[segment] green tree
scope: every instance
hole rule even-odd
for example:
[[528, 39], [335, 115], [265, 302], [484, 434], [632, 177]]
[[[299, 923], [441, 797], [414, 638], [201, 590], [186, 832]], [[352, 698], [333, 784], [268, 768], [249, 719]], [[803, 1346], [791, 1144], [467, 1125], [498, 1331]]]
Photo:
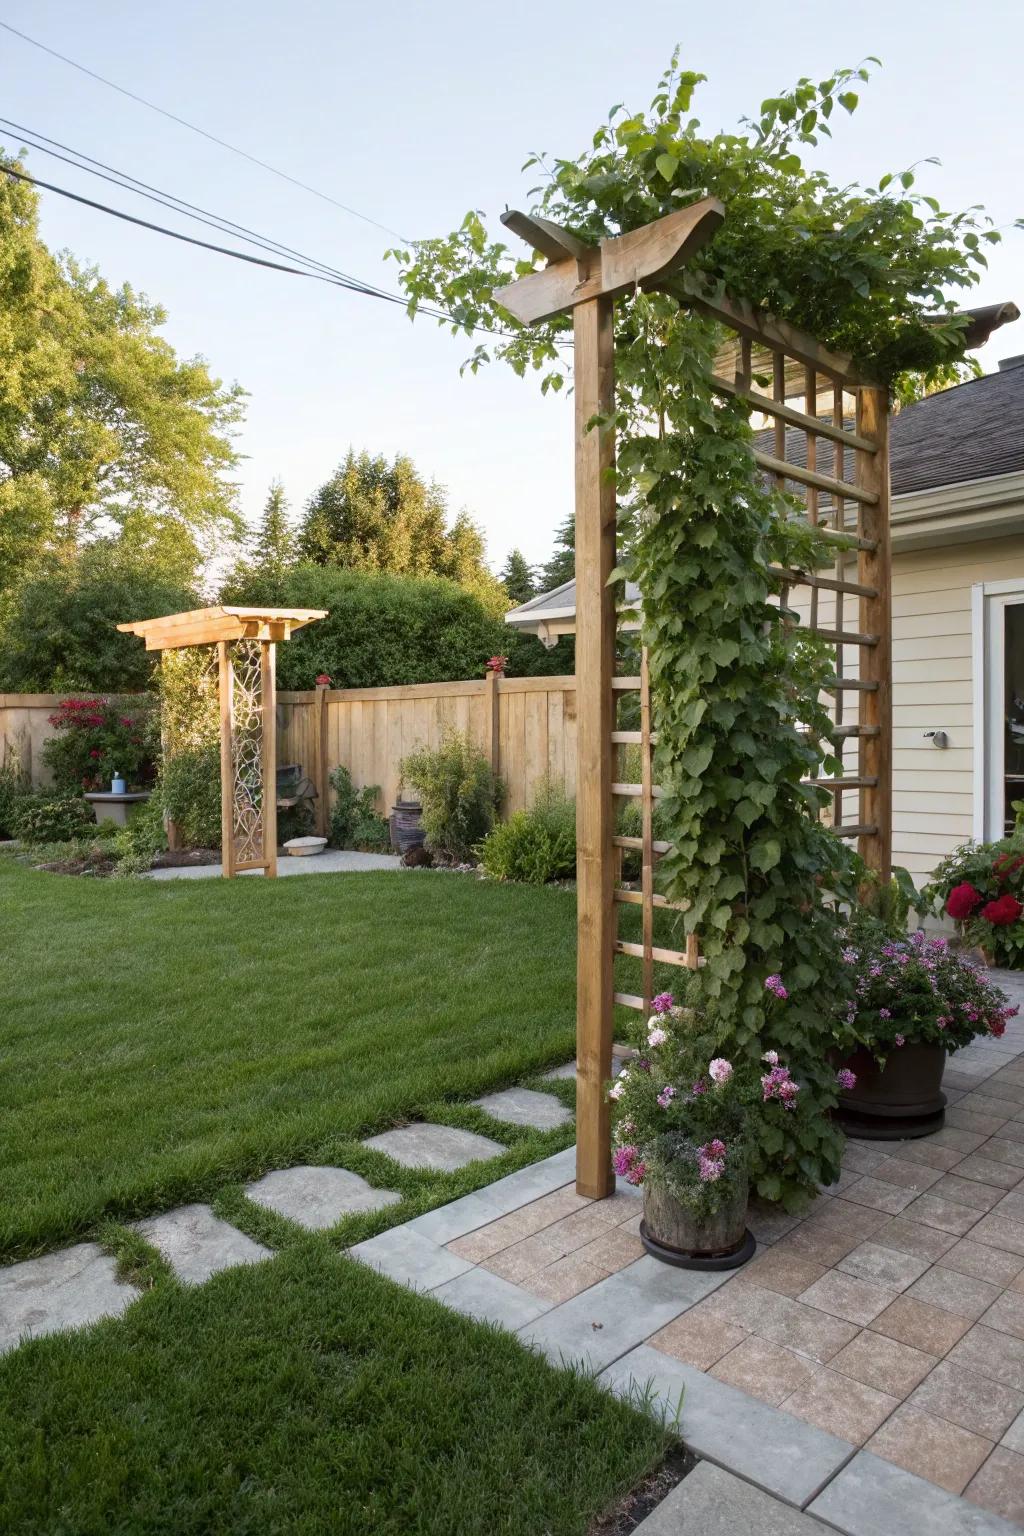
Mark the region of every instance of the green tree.
[[540, 591], [549, 591], [573, 579], [575, 575], [575, 521], [574, 514], [570, 513], [556, 531], [554, 549], [552, 555], [542, 568], [540, 580]]
[[44, 556], [81, 549], [90, 538], [115, 528], [160, 545], [162, 569], [173, 563], [180, 579], [188, 581], [219, 537], [235, 528], [232, 429], [240, 417], [242, 390], [215, 381], [201, 359], [182, 360], [158, 333], [165, 311], [127, 286], [112, 290], [95, 269], [79, 265], [71, 256], [53, 256], [38, 236], [38, 194], [25, 184], [0, 175], [0, 591]]
[[290, 524], [283, 484], [275, 480], [271, 485], [263, 512], [260, 525], [252, 544], [252, 557], [254, 562], [271, 576], [279, 576], [290, 566], [294, 556], [294, 537]]
[[197, 593], [136, 551], [126, 548], [124, 539], [101, 539], [91, 542], [80, 555], [46, 556], [24, 580], [4, 597], [0, 609], [0, 691], [44, 692], [77, 689], [106, 693], [139, 691], [149, 686], [157, 656], [146, 652], [135, 637], [117, 632], [116, 624], [186, 610], [197, 605]]
[[499, 574], [498, 578], [508, 595], [510, 602], [514, 605], [521, 605], [535, 595], [538, 590], [534, 571], [518, 548], [512, 548]]
[[459, 512], [449, 529], [444, 488], [426, 482], [408, 457], [399, 454], [390, 464], [385, 457], [350, 451], [336, 472], [310, 499], [298, 535], [299, 558], [312, 563], [422, 577], [443, 576], [480, 595], [498, 613], [504, 594], [486, 564], [484, 535], [466, 511]]

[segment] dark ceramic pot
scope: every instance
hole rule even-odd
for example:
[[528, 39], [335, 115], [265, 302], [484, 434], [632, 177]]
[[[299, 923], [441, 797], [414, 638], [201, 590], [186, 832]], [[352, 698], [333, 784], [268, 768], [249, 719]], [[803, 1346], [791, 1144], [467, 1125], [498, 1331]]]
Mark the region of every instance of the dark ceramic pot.
[[946, 1099], [941, 1086], [947, 1054], [941, 1044], [910, 1044], [892, 1049], [883, 1068], [866, 1048], [859, 1048], [836, 1066], [851, 1069], [857, 1079], [855, 1088], [840, 1095], [837, 1117], [848, 1134], [868, 1139], [895, 1140], [925, 1136], [942, 1129]]
[[702, 1269], [725, 1269], [739, 1267], [751, 1258], [755, 1250], [754, 1239], [745, 1226], [748, 1192], [746, 1177], [736, 1182], [733, 1198], [708, 1219], [698, 1220], [690, 1209], [662, 1187], [649, 1184], [644, 1185], [644, 1217], [639, 1230], [646, 1251], [664, 1262], [680, 1267]]
[[403, 855], [413, 848], [422, 846], [426, 837], [422, 823], [422, 807], [419, 802], [402, 800], [398, 800], [393, 807], [391, 818], [392, 841], [398, 852]]

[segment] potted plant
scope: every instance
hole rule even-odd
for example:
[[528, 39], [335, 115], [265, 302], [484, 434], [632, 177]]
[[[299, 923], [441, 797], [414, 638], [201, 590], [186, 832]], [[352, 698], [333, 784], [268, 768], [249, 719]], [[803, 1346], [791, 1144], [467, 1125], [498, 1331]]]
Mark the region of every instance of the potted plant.
[[1018, 832], [1013, 837], [989, 844], [966, 843], [951, 852], [937, 867], [932, 880], [922, 893], [934, 910], [952, 919], [964, 944], [976, 949], [988, 964], [1013, 968], [1024, 968], [1024, 841]]
[[1017, 1013], [967, 956], [941, 937], [927, 937], [921, 929], [910, 936], [894, 936], [876, 921], [863, 920], [852, 929], [843, 956], [854, 987], [836, 1024], [837, 1058], [841, 1088], [838, 1116], [846, 1131], [870, 1139], [898, 1139], [928, 1135], [943, 1125], [945, 1100], [941, 1084], [947, 1054], [969, 1044], [977, 1035], [1002, 1036], [1008, 1019]]
[[[616, 1111], [614, 1166], [617, 1174], [644, 1191], [644, 1216], [639, 1234], [648, 1252], [665, 1262], [684, 1268], [721, 1269], [740, 1267], [754, 1255], [755, 1242], [745, 1225], [750, 1161], [749, 1120], [753, 1104], [773, 1105], [781, 1115], [796, 1108], [800, 1087], [772, 1049], [763, 1054], [760, 1073], [740, 1070], [714, 1052], [714, 1037], [696, 1011], [677, 1008], [670, 993], [655, 997], [638, 1058], [626, 1066], [608, 1090]], [[777, 997], [787, 996], [779, 978], [771, 977]]]

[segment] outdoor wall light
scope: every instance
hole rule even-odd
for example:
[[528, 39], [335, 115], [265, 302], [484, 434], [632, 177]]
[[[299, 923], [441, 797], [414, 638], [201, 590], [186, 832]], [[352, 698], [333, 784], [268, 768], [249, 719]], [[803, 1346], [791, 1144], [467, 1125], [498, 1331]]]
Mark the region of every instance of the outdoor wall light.
[[925, 739], [930, 739], [934, 747], [941, 749], [949, 748], [949, 737], [947, 732], [943, 730], [931, 730], [924, 733]]

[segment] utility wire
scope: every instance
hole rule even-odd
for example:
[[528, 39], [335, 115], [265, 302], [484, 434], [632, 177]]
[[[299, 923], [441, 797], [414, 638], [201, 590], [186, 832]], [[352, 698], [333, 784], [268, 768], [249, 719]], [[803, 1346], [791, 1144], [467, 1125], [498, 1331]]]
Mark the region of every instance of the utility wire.
[[[333, 277], [358, 283], [360, 280], [282, 243], [181, 198], [171, 193], [136, 178], [63, 143], [1, 116], [0, 123], [17, 133], [24, 144], [129, 191], [226, 233], [235, 235], [274, 254], [290, 256]], [[366, 282], [365, 287], [376, 286]]]
[[[30, 175], [0, 162], [0, 175], [7, 175], [24, 183], [45, 189], [81, 204], [124, 221], [179, 241], [254, 265], [288, 274], [310, 278], [408, 309], [408, 301], [405, 297], [326, 267], [322, 270], [288, 265], [215, 244], [143, 219], [52, 183]], [[511, 335], [509, 331], [465, 324], [454, 315], [428, 306], [418, 306], [416, 312], [454, 326], [464, 331], [478, 332], [492, 337]], [[250, 237], [251, 243], [261, 244], [261, 237]], [[557, 345], [571, 347], [571, 343], [557, 341]], [[264, 249], [271, 250], [271, 245], [260, 245]], [[109, 176], [104, 176], [105, 180], [114, 180]], [[170, 202], [163, 206], [174, 207]], [[224, 228], [219, 223], [214, 228]]]
[[405, 243], [409, 243], [408, 238], [392, 228], [348, 205], [341, 202], [332, 196], [248, 152], [109, 79], [0, 19], [0, 27], [24, 41], [117, 92], [280, 178]]

